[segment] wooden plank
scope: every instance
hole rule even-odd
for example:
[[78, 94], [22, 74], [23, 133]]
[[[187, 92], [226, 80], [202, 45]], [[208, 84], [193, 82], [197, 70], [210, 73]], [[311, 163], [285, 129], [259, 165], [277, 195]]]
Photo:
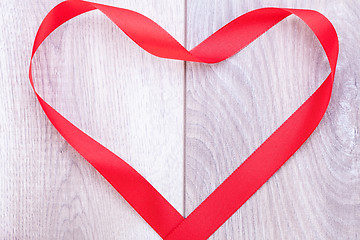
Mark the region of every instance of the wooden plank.
[[[34, 75], [38, 88], [47, 101], [72, 122], [127, 161], [149, 180], [179, 211], [183, 211], [183, 142], [184, 62], [156, 58], [145, 52], [126, 37], [121, 31], [99, 12], [93, 12], [79, 17], [57, 30], [40, 48], [35, 58]], [[0, 56], [1, 85], [0, 100], [0, 239], [160, 239], [148, 225], [95, 170], [62, 139], [44, 115], [31, 90], [28, 80], [28, 63], [36, 30], [46, 13], [60, 1], [56, 0], [47, 1], [39, 0], [21, 2], [6, 0], [0, 2], [0, 22], [1, 26], [0, 45], [2, 52]], [[103, 0], [102, 3], [128, 8], [141, 12], [156, 21], [182, 42], [184, 38], [184, 1], [149, 0], [145, 1], [135, 0]]]
[[[187, 1], [187, 48], [193, 47], [229, 21], [242, 14], [256, 8], [272, 6], [315, 9], [327, 16], [334, 24], [340, 39], [340, 56], [333, 96], [329, 109], [318, 128], [311, 137], [291, 159], [238, 211], [209, 239], [358, 239], [360, 235], [360, 166], [359, 107], [360, 101], [358, 76], [360, 67], [358, 59], [360, 52], [357, 46], [360, 38], [357, 28], [360, 22], [360, 5], [358, 1], [261, 1], [215, 0], [210, 5], [207, 1]], [[186, 194], [185, 211], [187, 216], [196, 207], [299, 106], [302, 102], [308, 98], [327, 76], [329, 69], [323, 50], [311, 31], [305, 24], [295, 17], [289, 17], [235, 56], [219, 64], [208, 65], [193, 63], [186, 63], [186, 137], [185, 190]]]

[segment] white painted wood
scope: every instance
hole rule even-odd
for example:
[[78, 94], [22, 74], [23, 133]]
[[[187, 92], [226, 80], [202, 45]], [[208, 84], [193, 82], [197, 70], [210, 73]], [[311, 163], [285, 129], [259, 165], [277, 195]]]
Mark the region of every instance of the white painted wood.
[[[340, 56], [333, 97], [329, 109], [319, 127], [299, 151], [241, 208], [209, 239], [360, 239], [360, 169], [359, 106], [360, 102], [359, 89], [359, 60], [360, 52], [357, 46], [360, 39], [358, 31], [360, 4], [356, 1], [236, 1], [213, 1], [211, 5], [206, 1], [187, 1], [187, 47], [191, 48], [232, 19], [252, 9], [271, 6], [315, 9], [326, 15], [334, 24], [340, 39]], [[209, 65], [194, 63], [186, 64], [186, 200], [185, 210], [187, 215], [196, 207], [300, 105], [318, 87], [328, 74], [329, 70], [325, 56], [319, 43], [307, 26], [295, 17], [289, 17], [235, 56], [219, 64]]]
[[[186, 114], [184, 123], [184, 62], [159, 59], [144, 52], [97, 11], [76, 18], [56, 31], [40, 48], [35, 58], [34, 75], [38, 88], [47, 101], [79, 127], [127, 161], [149, 180], [179, 211], [188, 214], [204, 199], [317, 88], [329, 71], [323, 51], [310, 30], [297, 18], [291, 16], [234, 57], [222, 63], [210, 65], [186, 63]], [[356, 0], [340, 1], [295, 1], [291, 0], [245, 1], [187, 1], [186, 8], [184, 0], [168, 1], [163, 0], [129, 1], [104, 0], [100, 3], [129, 8], [140, 12], [156, 21], [180, 41], [185, 42], [185, 23], [187, 47], [191, 48], [230, 20], [252, 9], [269, 6], [309, 8], [322, 12], [333, 22], [340, 38], [340, 55], [333, 96], [329, 109], [319, 127], [304, 146], [227, 222], [210, 239], [360, 239], [360, 164], [359, 60], [360, 52], [358, 45], [360, 38], [357, 27], [360, 22], [360, 5]], [[46, 13], [60, 1], [26, 1], [2, 0], [0, 4], [0, 82], [2, 87], [0, 91], [0, 239], [160, 239], [157, 235], [102, 177], [62, 139], [44, 115], [31, 90], [27, 75], [29, 58], [35, 31]], [[183, 154], [185, 149], [185, 170]], [[184, 186], [186, 194], [184, 203]]]
[[[34, 77], [40, 93], [53, 106], [76, 125], [124, 159], [148, 179], [179, 211], [183, 212], [183, 143], [184, 62], [156, 58], [145, 52], [136, 45], [101, 13], [91, 12], [77, 18], [58, 29], [39, 49], [34, 61]], [[0, 45], [2, 50], [0, 69], [1, 74], [0, 109], [0, 239], [160, 239], [155, 232], [89, 164], [66, 143], [45, 117], [31, 90], [28, 79], [28, 64], [36, 31], [45, 14], [60, 1], [17, 1], [5, 0], [0, 3], [0, 20], [1, 26]], [[184, 0], [171, 2], [154, 0], [142, 1], [122, 1], [108, 0], [100, 2], [138, 11], [155, 20], [182, 42], [184, 38]]]

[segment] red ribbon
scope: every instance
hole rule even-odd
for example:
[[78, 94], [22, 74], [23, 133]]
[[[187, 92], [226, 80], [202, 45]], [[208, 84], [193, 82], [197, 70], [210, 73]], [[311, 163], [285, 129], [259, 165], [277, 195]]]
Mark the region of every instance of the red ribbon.
[[[130, 10], [78, 0], [73, 0], [60, 3], [50, 11], [41, 24], [35, 38], [31, 59], [29, 76], [32, 87], [45, 113], [51, 122], [68, 143], [75, 149], [105, 177], [108, 181], [161, 237], [168, 240], [201, 239], [206, 239], [213, 233], [236, 211], [283, 165], [306, 140], [318, 125], [326, 110], [330, 99], [337, 61], [339, 44], [336, 31], [328, 19], [318, 12], [311, 10], [276, 8], [262, 8], [247, 13], [230, 22], [209, 37], [189, 52], [167, 32], [150, 19], [136, 12]], [[61, 115], [39, 96], [33, 84], [31, 68], [31, 63], [34, 55], [39, 46], [54, 30], [67, 21], [81, 14], [96, 9], [100, 10], [126, 34], [143, 49], [154, 55], [165, 58], [208, 63], [215, 63], [225, 60], [239, 51], [280, 21], [292, 14], [296, 15], [310, 27], [319, 40], [329, 61], [331, 72], [319, 88], [257, 149], [202, 203], [187, 217], [185, 218], [142, 176], [123, 160], [80, 130]]]

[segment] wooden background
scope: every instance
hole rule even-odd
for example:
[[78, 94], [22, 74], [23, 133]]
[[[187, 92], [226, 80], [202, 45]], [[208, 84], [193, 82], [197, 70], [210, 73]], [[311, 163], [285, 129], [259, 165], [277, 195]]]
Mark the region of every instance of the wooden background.
[[[40, 48], [34, 60], [34, 77], [41, 95], [53, 106], [79, 127], [128, 162], [142, 174], [183, 214], [187, 215], [197, 206], [303, 102], [321, 83], [329, 73], [329, 67], [319, 42], [304, 23], [292, 16], [283, 21], [238, 54], [221, 63], [210, 65], [160, 59], [150, 55], [137, 46], [99, 12], [91, 12], [76, 18], [55, 31]], [[270, 6], [308, 8], [320, 11], [332, 21], [339, 35], [340, 53], [332, 99], [325, 117], [308, 141], [262, 188], [213, 235], [212, 239], [360, 239], [360, 52], [359, 48], [360, 2], [356, 0], [243, 0], [193, 0], [102, 0], [103, 3], [139, 11], [157, 22], [189, 49], [197, 44], [232, 19], [252, 9]], [[159, 239], [159, 237], [94, 169], [64, 141], [44, 115], [30, 87], [27, 75], [32, 44], [37, 28], [46, 14], [60, 0], [1, 0], [0, 8], [0, 239]]]

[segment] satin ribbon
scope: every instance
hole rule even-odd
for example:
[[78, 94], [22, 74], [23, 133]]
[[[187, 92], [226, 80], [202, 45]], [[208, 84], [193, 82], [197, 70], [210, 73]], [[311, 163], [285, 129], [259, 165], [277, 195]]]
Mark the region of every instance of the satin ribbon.
[[[326, 110], [330, 99], [335, 72], [339, 48], [337, 35], [335, 29], [326, 17], [316, 11], [310, 10], [279, 8], [263, 8], [246, 13], [227, 24], [191, 50], [187, 50], [162, 28], [150, 19], [134, 11], [80, 0], [71, 0], [60, 3], [50, 11], [41, 24], [35, 38], [31, 57], [29, 75], [31, 85], [39, 102], [45, 113], [51, 122], [68, 143], [102, 174], [105, 178], [162, 238], [168, 240], [197, 240], [206, 239], [214, 232], [258, 190], [295, 152], [306, 140], [318, 125]], [[303, 20], [312, 30], [319, 40], [325, 52], [329, 62], [331, 71], [329, 75], [317, 90], [262, 144], [203, 202], [186, 219], [142, 176], [123, 160], [83, 132], [61, 115], [44, 100], [37, 92], [34, 86], [31, 69], [33, 56], [40, 45], [54, 30], [67, 21], [79, 15], [96, 9], [100, 10], [128, 36], [142, 48], [153, 55], [164, 58], [207, 63], [215, 63], [225, 60], [239, 51], [280, 21], [292, 14]]]

